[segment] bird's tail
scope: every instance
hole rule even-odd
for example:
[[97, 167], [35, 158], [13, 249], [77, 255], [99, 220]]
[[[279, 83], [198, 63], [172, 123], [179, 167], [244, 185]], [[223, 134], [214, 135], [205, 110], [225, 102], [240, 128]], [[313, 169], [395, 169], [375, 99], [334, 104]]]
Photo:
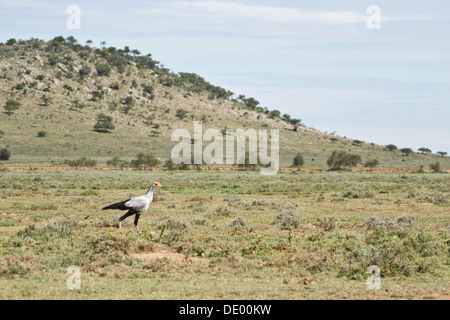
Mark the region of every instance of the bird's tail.
[[118, 209], [119, 210], [126, 210], [130, 209], [129, 207], [125, 206], [125, 203], [129, 200], [126, 200], [124, 201], [112, 204], [108, 206], [102, 208], [102, 210]]

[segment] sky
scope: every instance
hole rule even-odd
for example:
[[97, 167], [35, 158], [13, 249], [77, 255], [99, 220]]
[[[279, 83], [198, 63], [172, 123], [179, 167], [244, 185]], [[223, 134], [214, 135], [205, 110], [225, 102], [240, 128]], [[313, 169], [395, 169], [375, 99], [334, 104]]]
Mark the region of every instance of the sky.
[[[450, 151], [450, 2], [441, 0], [420, 1], [416, 0], [350, 0], [292, 1], [286, 0], [222, 1], [145, 1], [141, 0], [121, 1], [62, 1], [0, 0], [0, 43], [12, 38], [21, 39], [37, 38], [49, 40], [59, 35], [75, 37], [82, 45], [89, 39], [99, 48], [101, 41], [106, 41], [106, 45], [121, 48], [128, 46], [145, 54], [151, 53], [153, 58], [174, 72], [194, 72], [211, 83], [225, 88], [239, 95], [256, 98], [263, 107], [279, 110], [301, 120], [306, 126], [343, 136], [384, 145], [390, 144], [417, 149], [425, 146], [433, 151]], [[80, 10], [77, 18], [72, 20], [74, 12], [67, 9], [74, 5]]]

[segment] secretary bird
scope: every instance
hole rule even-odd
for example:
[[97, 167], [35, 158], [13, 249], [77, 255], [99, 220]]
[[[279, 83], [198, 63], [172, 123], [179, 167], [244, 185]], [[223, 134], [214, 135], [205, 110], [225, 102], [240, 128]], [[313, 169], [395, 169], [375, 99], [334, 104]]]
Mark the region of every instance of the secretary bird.
[[130, 216], [135, 215], [134, 224], [137, 232], [139, 233], [138, 222], [140, 215], [144, 213], [148, 210], [149, 206], [153, 200], [153, 194], [156, 187], [161, 187], [161, 184], [157, 182], [154, 182], [149, 189], [146, 194], [136, 197], [104, 207], [102, 210], [118, 209], [119, 210], [128, 210], [128, 212], [119, 218], [119, 231], [121, 231], [121, 222], [125, 219]]

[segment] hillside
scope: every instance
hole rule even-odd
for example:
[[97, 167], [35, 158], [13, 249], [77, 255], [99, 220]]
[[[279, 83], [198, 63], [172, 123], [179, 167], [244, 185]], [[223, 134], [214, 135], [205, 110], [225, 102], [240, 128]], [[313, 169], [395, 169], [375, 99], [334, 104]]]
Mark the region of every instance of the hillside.
[[[396, 168], [416, 170], [422, 165], [427, 169], [430, 163], [440, 162], [442, 169], [450, 169], [450, 158], [431, 154], [413, 153], [406, 157], [399, 151], [389, 151], [383, 146], [326, 133], [305, 126], [298, 120], [261, 106], [255, 98], [248, 98], [240, 93], [234, 93], [209, 83], [199, 75], [185, 73], [175, 74], [148, 55], [143, 55], [137, 50], [110, 48], [95, 48], [89, 45], [78, 44], [74, 37], [57, 37], [47, 42], [35, 39], [19, 42], [12, 40], [0, 45], [0, 105], [3, 111], [0, 115], [0, 148], [7, 147], [11, 152], [11, 159], [0, 162], [1, 166], [63, 166], [64, 160], [85, 157], [97, 160], [98, 166], [106, 166], [106, 161], [116, 156], [129, 161], [141, 152], [153, 153], [163, 162], [169, 159], [171, 150], [176, 143], [169, 141], [174, 129], [185, 128], [192, 132], [194, 120], [202, 120], [204, 130], [210, 128], [223, 129], [276, 128], [280, 130], [280, 167], [291, 167], [293, 157], [300, 152], [304, 156], [306, 168], [327, 168], [326, 160], [335, 149], [360, 155], [364, 161], [378, 158], [381, 168]], [[100, 114], [111, 117], [114, 129], [106, 131], [93, 129]], [[15, 101], [17, 109], [8, 111], [5, 107], [9, 101]]]

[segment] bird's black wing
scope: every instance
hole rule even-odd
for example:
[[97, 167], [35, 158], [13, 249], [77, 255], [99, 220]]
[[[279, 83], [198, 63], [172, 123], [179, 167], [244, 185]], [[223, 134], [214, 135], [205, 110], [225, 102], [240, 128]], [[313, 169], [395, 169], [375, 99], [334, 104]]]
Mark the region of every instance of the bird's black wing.
[[110, 205], [103, 208], [101, 209], [104, 210], [114, 209], [123, 210], [129, 210], [130, 208], [125, 205], [125, 203], [132, 199], [127, 199], [127, 200]]

